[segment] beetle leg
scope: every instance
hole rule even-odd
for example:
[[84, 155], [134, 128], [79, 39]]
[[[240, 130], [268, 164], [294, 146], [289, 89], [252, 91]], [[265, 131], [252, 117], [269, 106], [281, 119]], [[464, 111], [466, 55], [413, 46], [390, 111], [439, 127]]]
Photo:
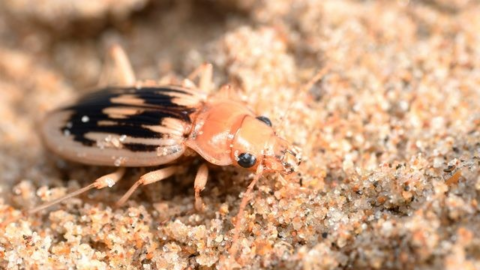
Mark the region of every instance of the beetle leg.
[[230, 255], [234, 258], [235, 258], [237, 253], [238, 247], [237, 247], [240, 231], [241, 224], [243, 221], [243, 217], [245, 209], [248, 203], [251, 198], [252, 192], [255, 185], [260, 178], [263, 172], [263, 166], [258, 166], [256, 173], [253, 180], [252, 180], [243, 196], [242, 200], [240, 204], [238, 212], [234, 222], [234, 233], [231, 246], [229, 250]]
[[99, 189], [112, 186], [121, 179], [125, 172], [125, 168], [119, 168], [118, 170], [112, 173], [103, 176], [99, 178], [89, 185], [59, 198], [51, 201], [29, 210], [28, 213], [33, 214], [38, 212], [49, 207], [59, 203], [65, 200], [81, 194], [90, 190], [94, 188]]
[[109, 49], [102, 72], [100, 76], [99, 82], [99, 86], [131, 86], [135, 85], [136, 81], [135, 75], [128, 57], [122, 47], [118, 45], [112, 45]]
[[215, 93], [215, 98], [222, 99], [238, 100], [242, 100], [242, 98], [239, 94], [237, 90], [232, 85], [228, 84], [224, 85]]
[[154, 183], [165, 179], [169, 177], [178, 171], [180, 167], [178, 166], [172, 166], [168, 167], [153, 171], [145, 174], [140, 177], [140, 178], [117, 202], [116, 205], [118, 207], [124, 204], [133, 193], [138, 187]]
[[301, 93], [306, 93], [318, 82], [330, 71], [330, 67], [331, 66], [327, 65], [315, 74], [301, 89], [302, 90]]
[[196, 175], [194, 184], [195, 194], [195, 207], [197, 211], [202, 212], [203, 212], [204, 208], [204, 205], [200, 195], [200, 191], [204, 190], [208, 177], [209, 172], [207, 166], [204, 162], [199, 168]]
[[203, 92], [208, 93], [210, 92], [212, 86], [213, 78], [213, 69], [212, 64], [208, 63], [205, 63], [195, 69], [187, 78], [189, 81], [193, 81], [196, 77], [198, 77], [200, 81], [198, 86]]

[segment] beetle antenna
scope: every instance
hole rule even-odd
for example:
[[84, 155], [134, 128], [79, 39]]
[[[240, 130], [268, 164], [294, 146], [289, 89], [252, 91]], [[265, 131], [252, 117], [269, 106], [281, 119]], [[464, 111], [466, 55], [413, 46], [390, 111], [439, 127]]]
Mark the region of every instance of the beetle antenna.
[[[322, 79], [325, 75], [330, 69], [329, 65], [327, 65], [319, 71], [304, 85], [300, 88], [300, 98], [298, 99], [303, 99], [304, 97], [315, 84]], [[287, 118], [288, 114], [294, 103], [295, 102], [290, 102], [285, 112], [279, 119], [282, 124], [279, 129], [283, 131], [285, 127], [284, 120]]]
[[330, 69], [330, 67], [331, 66], [327, 65], [324, 67], [315, 74], [301, 89], [301, 94], [305, 94], [318, 82], [325, 76]]
[[253, 180], [252, 180], [243, 196], [236, 218], [235, 223], [235, 230], [234, 235], [232, 240], [232, 244], [229, 251], [230, 255], [235, 259], [237, 251], [237, 244], [239, 236], [241, 224], [243, 220], [243, 215], [248, 202], [249, 202], [251, 195], [253, 189], [256, 183], [257, 183], [263, 172], [263, 167], [261, 164], [257, 169], [256, 173]]

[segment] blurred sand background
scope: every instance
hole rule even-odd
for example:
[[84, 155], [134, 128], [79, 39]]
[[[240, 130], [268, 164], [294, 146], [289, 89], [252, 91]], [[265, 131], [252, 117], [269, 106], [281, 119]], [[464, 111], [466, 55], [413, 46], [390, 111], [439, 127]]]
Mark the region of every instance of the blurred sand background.
[[[480, 195], [480, 2], [473, 0], [376, 1], [252, 0], [157, 0], [82, 1], [78, 0], [5, 0], [0, 2], [0, 224], [0, 269], [307, 269], [480, 269], [480, 218], [478, 202]], [[214, 171], [202, 195], [207, 208], [203, 214], [194, 211], [193, 170], [137, 191], [123, 208], [112, 207], [143, 170], [130, 170], [125, 179], [111, 189], [90, 192], [32, 216], [22, 218], [20, 212], [86, 185], [112, 169], [79, 165], [60, 160], [44, 149], [37, 133], [41, 120], [45, 113], [93, 89], [98, 81], [107, 48], [114, 43], [121, 44], [127, 52], [139, 79], [158, 79], [166, 75], [185, 76], [203, 62], [214, 64], [214, 81], [216, 88], [229, 82], [238, 87], [250, 106], [260, 114], [269, 116], [285, 137], [303, 149], [305, 160], [301, 167], [302, 177], [283, 182], [277, 174], [264, 177], [255, 188], [254, 197], [246, 211], [241, 236], [241, 254], [233, 264], [228, 253], [233, 233], [232, 220], [237, 213], [241, 195], [251, 179], [247, 172], [231, 168], [219, 168]], [[303, 86], [322, 69], [323, 77], [308, 90]], [[21, 216], [17, 222], [5, 224], [5, 220]]]

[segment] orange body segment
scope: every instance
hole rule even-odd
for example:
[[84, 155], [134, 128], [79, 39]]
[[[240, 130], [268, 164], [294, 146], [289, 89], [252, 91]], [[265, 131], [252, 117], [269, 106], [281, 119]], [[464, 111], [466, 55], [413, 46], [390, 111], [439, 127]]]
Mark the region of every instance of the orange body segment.
[[[232, 165], [240, 167], [247, 168], [252, 171], [256, 171], [258, 166], [263, 166], [265, 172], [278, 171], [284, 173], [289, 173], [297, 166], [300, 161], [300, 157], [296, 150], [285, 140], [277, 136], [273, 128], [257, 118], [243, 103], [239, 102], [225, 100], [207, 104], [195, 116], [193, 129], [188, 138], [186, 145], [195, 151], [210, 163], [222, 166]], [[242, 161], [247, 158], [248, 163]]]
[[194, 125], [187, 141], [187, 146], [191, 148], [209, 162], [216, 165], [223, 166], [232, 165], [231, 152], [231, 147], [233, 139], [238, 128], [241, 124], [245, 116], [254, 114], [239, 102], [229, 101], [219, 101], [221, 102], [207, 103], [195, 116]]

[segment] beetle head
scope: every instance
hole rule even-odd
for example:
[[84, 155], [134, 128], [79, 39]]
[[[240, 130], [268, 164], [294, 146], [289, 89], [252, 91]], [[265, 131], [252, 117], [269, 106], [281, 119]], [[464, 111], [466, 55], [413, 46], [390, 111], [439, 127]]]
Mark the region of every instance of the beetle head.
[[282, 138], [278, 137], [272, 127], [269, 119], [264, 117], [258, 117], [246, 116], [243, 120], [240, 127], [236, 133], [232, 143], [232, 156], [233, 164], [240, 167], [246, 168], [252, 171], [256, 171], [259, 165], [263, 166], [263, 172], [279, 172], [283, 174], [288, 174], [296, 170], [301, 160], [301, 156], [298, 149]]

